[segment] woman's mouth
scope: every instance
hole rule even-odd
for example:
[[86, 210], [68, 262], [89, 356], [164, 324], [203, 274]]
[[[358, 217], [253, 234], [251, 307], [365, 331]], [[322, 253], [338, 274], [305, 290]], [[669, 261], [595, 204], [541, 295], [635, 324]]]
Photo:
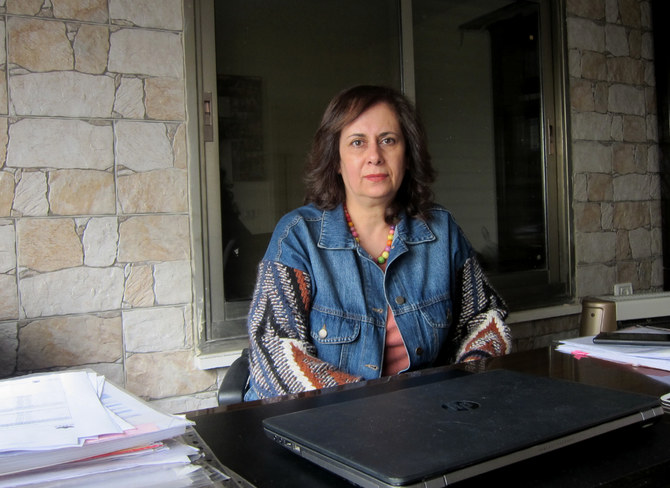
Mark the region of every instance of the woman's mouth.
[[388, 175], [386, 174], [369, 174], [371, 175], [366, 175], [364, 178], [372, 182], [378, 182], [382, 181], [388, 177]]

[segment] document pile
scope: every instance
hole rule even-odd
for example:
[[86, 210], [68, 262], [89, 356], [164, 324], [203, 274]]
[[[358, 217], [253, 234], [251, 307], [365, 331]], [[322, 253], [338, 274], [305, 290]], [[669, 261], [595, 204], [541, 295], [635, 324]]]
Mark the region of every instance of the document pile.
[[50, 487], [85, 486], [108, 487], [165, 486], [173, 487], [190, 486], [212, 486], [209, 475], [197, 461], [199, 450], [180, 440], [192, 422], [178, 416], [161, 413], [142, 401], [106, 381], [104, 377], [90, 371], [70, 371], [66, 372], [32, 375], [0, 381], [0, 487]]
[[594, 344], [592, 335], [573, 339], [563, 340], [556, 348], [556, 350], [574, 355], [580, 357], [588, 356], [606, 360], [661, 370], [670, 371], [670, 347], [664, 346], [659, 347], [621, 344]]

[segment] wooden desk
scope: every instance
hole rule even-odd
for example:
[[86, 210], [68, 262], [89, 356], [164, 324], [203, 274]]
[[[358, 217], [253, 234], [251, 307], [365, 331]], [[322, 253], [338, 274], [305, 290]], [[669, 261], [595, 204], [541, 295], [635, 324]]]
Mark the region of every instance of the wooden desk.
[[[412, 386], [470, 372], [479, 372], [492, 369], [507, 369], [660, 396], [670, 390], [669, 386], [642, 375], [633, 368], [591, 358], [577, 359], [549, 348], [545, 348], [493, 359], [448, 367], [438, 368], [333, 389], [304, 393], [280, 400], [260, 401], [217, 408], [188, 414], [196, 423], [196, 429], [223, 465], [233, 474], [238, 486], [273, 487], [352, 487], [349, 483], [278, 446], [265, 436], [261, 424], [263, 418], [284, 413]], [[670, 415], [665, 415], [659, 423], [647, 429], [629, 429], [609, 434], [478, 476], [456, 486], [496, 486], [502, 481], [512, 486], [554, 486], [558, 487], [613, 486], [670, 486]]]

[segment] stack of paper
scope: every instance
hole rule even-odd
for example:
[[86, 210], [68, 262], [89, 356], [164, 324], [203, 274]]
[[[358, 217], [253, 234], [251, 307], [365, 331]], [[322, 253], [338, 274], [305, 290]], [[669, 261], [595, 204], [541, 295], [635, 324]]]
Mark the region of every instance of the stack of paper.
[[84, 486], [159, 486], [163, 487], [200, 486], [212, 486], [199, 466], [191, 463], [200, 451], [177, 440], [192, 423], [181, 417], [162, 413], [142, 401], [105, 381], [104, 377], [88, 371], [66, 372], [32, 375], [0, 381], [0, 487], [33, 486], [45, 487]]
[[562, 340], [556, 348], [558, 351], [572, 354], [578, 356], [588, 356], [606, 360], [629, 364], [636, 366], [642, 366], [666, 371], [670, 371], [670, 347], [663, 347], [610, 344], [597, 344], [593, 343], [593, 336], [586, 336], [568, 340]]

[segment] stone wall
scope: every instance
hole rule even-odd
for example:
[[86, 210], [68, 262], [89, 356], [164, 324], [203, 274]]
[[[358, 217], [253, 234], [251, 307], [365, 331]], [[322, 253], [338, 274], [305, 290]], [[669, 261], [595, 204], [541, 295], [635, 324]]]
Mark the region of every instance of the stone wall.
[[58, 368], [88, 366], [137, 394], [160, 403], [169, 410], [180, 411], [215, 404], [216, 374], [194, 368], [194, 351], [191, 246], [187, 175], [183, 24], [181, 0], [161, 0], [159, 9], [153, 0], [1, 0], [0, 35], [0, 325], [0, 377]]
[[635, 292], [659, 289], [663, 286], [662, 260], [660, 186], [651, 11], [647, 0], [567, 0], [567, 11], [572, 137], [573, 203], [574, 217], [577, 297], [612, 293], [614, 283], [631, 282]]

